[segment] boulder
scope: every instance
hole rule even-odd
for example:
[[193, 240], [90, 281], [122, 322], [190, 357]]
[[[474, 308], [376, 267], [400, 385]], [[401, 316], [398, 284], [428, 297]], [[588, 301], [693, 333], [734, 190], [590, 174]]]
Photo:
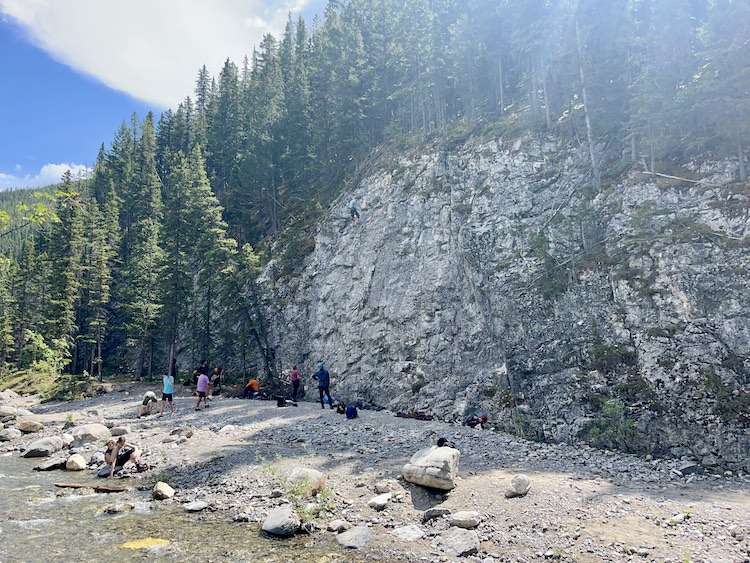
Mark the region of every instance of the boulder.
[[461, 528], [470, 529], [476, 528], [482, 522], [482, 518], [477, 511], [460, 511], [451, 515], [450, 520], [450, 525]]
[[113, 427], [112, 427], [110, 432], [113, 437], [119, 436], [126, 435], [130, 433], [130, 428], [127, 426], [115, 426]]
[[311, 468], [299, 467], [294, 469], [287, 479], [286, 484], [289, 487], [301, 482], [307, 482], [312, 486], [311, 494], [316, 494], [320, 492], [325, 488], [326, 482], [326, 477], [319, 471]]
[[432, 547], [439, 549], [451, 555], [459, 557], [477, 554], [480, 544], [479, 538], [476, 531], [453, 527], [440, 536], [437, 536], [432, 542]]
[[22, 432], [16, 428], [8, 428], [0, 431], [0, 441], [11, 441], [20, 438], [22, 434]]
[[270, 534], [281, 537], [291, 537], [300, 529], [301, 523], [300, 519], [296, 511], [292, 505], [284, 505], [271, 510], [262, 525], [262, 530]]
[[338, 543], [344, 547], [354, 549], [362, 549], [371, 538], [373, 534], [372, 530], [366, 526], [356, 526], [340, 534], [336, 537]]
[[7, 389], [0, 392], [0, 401], [10, 401], [20, 398], [19, 394], [14, 391], [10, 389]]
[[40, 422], [32, 419], [23, 419], [18, 422], [17, 426], [20, 431], [24, 433], [34, 433], [39, 432], [44, 429], [44, 425]]
[[71, 434], [67, 433], [63, 433], [61, 437], [63, 442], [63, 448], [69, 448], [72, 444], [74, 440], [74, 438]]
[[455, 481], [457, 476], [460, 457], [460, 451], [454, 448], [433, 446], [416, 452], [402, 470], [403, 477], [408, 482], [415, 484], [442, 490], [452, 490], [455, 486]]
[[34, 468], [35, 471], [50, 471], [55, 470], [64, 469], [67, 460], [67, 456], [58, 456], [46, 460], [35, 467]]
[[512, 498], [524, 496], [527, 494], [531, 486], [531, 482], [528, 476], [524, 474], [518, 474], [513, 477], [509, 486], [505, 493], [506, 498]]
[[168, 499], [173, 497], [176, 491], [170, 486], [167, 483], [159, 481], [154, 486], [152, 492], [152, 497], [157, 500], [163, 500]]
[[67, 460], [65, 466], [66, 470], [71, 471], [80, 471], [86, 469], [86, 462], [84, 458], [79, 454], [72, 454]]
[[204, 501], [195, 501], [185, 504], [184, 507], [185, 511], [190, 512], [199, 512], [204, 510], [208, 507], [208, 503]]
[[62, 438], [56, 436], [43, 438], [32, 443], [21, 455], [23, 457], [48, 457], [62, 449]]
[[92, 423], [73, 428], [71, 434], [74, 439], [71, 445], [74, 448], [79, 447], [87, 443], [96, 442], [101, 444], [107, 441], [111, 436], [110, 430], [104, 425], [96, 423]]

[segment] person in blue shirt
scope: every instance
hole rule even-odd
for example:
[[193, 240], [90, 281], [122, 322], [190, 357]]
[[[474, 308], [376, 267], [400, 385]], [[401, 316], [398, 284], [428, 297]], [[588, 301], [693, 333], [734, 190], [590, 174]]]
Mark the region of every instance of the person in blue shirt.
[[318, 385], [320, 398], [321, 408], [325, 409], [324, 395], [327, 395], [329, 405], [332, 410], [333, 408], [333, 401], [329, 391], [330, 381], [330, 374], [324, 367], [323, 361], [318, 364], [318, 371], [313, 374], [312, 378], [318, 381]]
[[174, 415], [173, 399], [175, 379], [171, 373], [165, 373], [163, 376], [163, 390], [158, 417], [162, 416], [164, 411], [165, 403], [168, 402], [170, 409], [170, 416]]

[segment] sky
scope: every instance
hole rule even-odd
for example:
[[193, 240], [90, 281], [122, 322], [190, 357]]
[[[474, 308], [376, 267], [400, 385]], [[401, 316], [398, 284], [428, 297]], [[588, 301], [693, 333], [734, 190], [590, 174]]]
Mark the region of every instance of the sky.
[[199, 67], [205, 64], [211, 75], [216, 77], [227, 57], [239, 65], [268, 32], [280, 39], [289, 14], [294, 18], [301, 14], [311, 26], [313, 15], [323, 13], [326, 0], [0, 0], [0, 58], [3, 78], [0, 82], [0, 190], [40, 186], [58, 182], [65, 171], [84, 174], [93, 166], [101, 144], [108, 148], [120, 124], [136, 112], [141, 119], [152, 110], [157, 120], [162, 111], [175, 108], [188, 95], [192, 96]]

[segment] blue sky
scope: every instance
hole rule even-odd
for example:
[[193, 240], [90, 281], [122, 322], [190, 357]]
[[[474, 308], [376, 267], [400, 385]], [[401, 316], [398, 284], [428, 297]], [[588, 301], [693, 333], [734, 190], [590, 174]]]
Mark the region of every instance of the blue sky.
[[4, 77], [0, 91], [0, 189], [46, 185], [58, 181], [65, 170], [84, 173], [94, 162], [101, 143], [108, 147], [118, 126], [135, 111], [141, 117], [152, 110], [157, 118], [166, 108], [173, 108], [193, 91], [197, 70], [205, 63], [212, 75], [216, 75], [227, 57], [239, 64], [268, 31], [280, 38], [289, 13], [302, 14], [311, 26], [314, 13], [322, 13], [326, 0], [54, 0], [0, 0], [0, 49]]

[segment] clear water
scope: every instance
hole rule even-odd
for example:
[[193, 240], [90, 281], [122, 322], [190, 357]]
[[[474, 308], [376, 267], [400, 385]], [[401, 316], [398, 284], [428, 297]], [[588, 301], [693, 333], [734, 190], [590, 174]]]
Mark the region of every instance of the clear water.
[[[89, 471], [77, 472], [54, 471], [38, 472], [31, 470], [40, 460], [26, 460], [15, 455], [0, 457], [0, 562], [65, 561], [87, 562], [150, 561], [216, 561], [220, 560], [276, 562], [296, 561], [322, 563], [363, 561], [362, 555], [340, 549], [327, 532], [314, 536], [301, 535], [289, 540], [272, 539], [261, 534], [257, 524], [228, 522], [223, 513], [186, 513], [179, 504], [169, 505], [150, 501], [150, 491], [133, 490], [126, 493], [100, 493], [84, 496], [71, 489], [55, 488], [55, 483], [83, 483], [97, 485], [105, 484]], [[134, 550], [121, 547], [125, 542], [147, 538], [167, 540], [169, 544]], [[113, 515], [104, 513], [104, 507], [123, 502], [135, 505], [135, 510]], [[106, 485], [127, 486], [127, 480], [117, 480]]]

